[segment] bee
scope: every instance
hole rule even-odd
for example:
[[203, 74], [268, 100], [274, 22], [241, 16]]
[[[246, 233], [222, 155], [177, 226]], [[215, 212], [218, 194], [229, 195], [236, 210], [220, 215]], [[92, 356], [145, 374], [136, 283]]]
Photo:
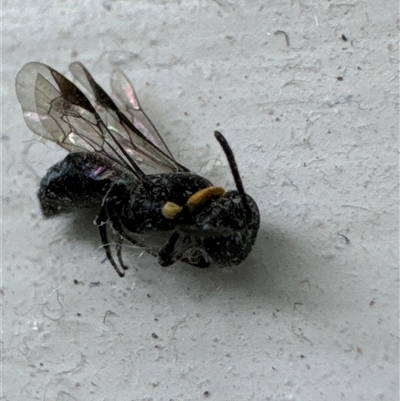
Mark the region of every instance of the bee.
[[63, 160], [50, 167], [42, 180], [37, 194], [43, 215], [49, 217], [79, 209], [94, 209], [98, 215], [95, 220], [106, 256], [120, 277], [124, 276], [127, 267], [122, 257], [122, 244], [126, 241], [157, 257], [160, 266], [170, 266], [177, 260], [199, 268], [208, 267], [212, 261], [221, 266], [237, 265], [249, 255], [256, 239], [260, 221], [259, 211], [256, 202], [245, 192], [233, 152], [224, 136], [216, 130], [214, 134], [226, 155], [237, 190], [225, 191], [222, 187], [213, 185], [210, 181], [192, 172], [175, 160], [160, 134], [142, 108], [131, 83], [121, 70], [115, 70], [111, 77], [112, 96], [108, 95], [97, 83], [85, 67], [79, 62], [72, 63], [69, 67], [77, 86], [53, 68], [39, 62], [30, 62], [22, 68], [16, 78], [16, 92], [28, 127], [39, 136], [55, 143], [70, 152]]

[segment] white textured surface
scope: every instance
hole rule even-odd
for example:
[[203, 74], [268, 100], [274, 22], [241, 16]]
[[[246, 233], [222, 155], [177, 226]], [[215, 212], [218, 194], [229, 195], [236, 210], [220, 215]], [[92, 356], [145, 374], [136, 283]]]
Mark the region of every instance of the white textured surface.
[[[302, 1], [237, 2], [225, 0], [192, 2], [102, 1], [41, 2], [43, 1], [3, 1], [3, 132], [3, 400], [20, 400], [230, 400], [395, 400], [398, 396], [398, 75], [398, 3], [393, 1], [383, 6], [381, 1], [318, 2]], [[245, 263], [234, 269], [197, 270], [180, 264], [162, 270], [154, 258], [126, 250], [126, 259], [137, 266], [120, 280], [104, 258], [92, 216], [75, 215], [44, 221], [35, 195], [40, 177], [50, 165], [65, 155], [39, 143], [26, 127], [14, 92], [14, 79], [21, 66], [31, 60], [44, 62], [65, 73], [71, 60], [82, 60], [103, 85], [115, 65], [122, 67], [134, 83], [142, 103], [182, 163], [219, 184], [233, 186], [226, 163], [212, 132], [217, 127], [225, 133], [235, 152], [247, 190], [258, 201], [263, 222], [254, 251]], [[290, 38], [288, 47], [282, 34], [273, 32], [284, 30]]]

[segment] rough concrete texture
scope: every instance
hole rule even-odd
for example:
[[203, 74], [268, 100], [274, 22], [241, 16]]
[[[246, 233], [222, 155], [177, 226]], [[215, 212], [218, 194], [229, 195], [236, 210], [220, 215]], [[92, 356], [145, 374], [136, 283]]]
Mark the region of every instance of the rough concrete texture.
[[[399, 22], [397, 2], [365, 1], [188, 1], [184, 2], [144, 1], [54, 1], [3, 1], [2, 111], [3, 261], [3, 379], [2, 400], [87, 401], [192, 400], [395, 400], [398, 396], [399, 351], [398, 338], [398, 221], [398, 44]], [[263, 222], [252, 255], [237, 268], [200, 270], [181, 264], [162, 269], [154, 258], [126, 246], [125, 257], [132, 267], [122, 280], [105, 260], [91, 212], [47, 220], [41, 216], [36, 196], [39, 180], [48, 167], [65, 156], [64, 151], [40, 142], [25, 126], [14, 88], [15, 76], [23, 64], [34, 60], [46, 63], [66, 74], [69, 62], [81, 60], [106, 88], [110, 72], [118, 66], [132, 79], [143, 105], [180, 161], [192, 170], [227, 188], [234, 186], [223, 154], [212, 134], [217, 127], [225, 134], [234, 150], [247, 191], [258, 201]]]

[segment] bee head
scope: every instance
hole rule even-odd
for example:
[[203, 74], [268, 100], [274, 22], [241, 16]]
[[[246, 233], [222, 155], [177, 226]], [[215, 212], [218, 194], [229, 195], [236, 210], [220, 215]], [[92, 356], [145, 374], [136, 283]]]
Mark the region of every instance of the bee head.
[[[196, 215], [196, 224], [206, 234], [202, 241], [205, 249], [208, 254], [214, 261], [223, 266], [238, 264], [248, 256], [256, 239], [260, 221], [259, 211], [256, 203], [252, 197], [245, 193], [243, 185], [233, 153], [228, 143], [223, 135], [219, 132], [215, 131], [215, 136], [226, 155], [237, 189], [223, 193], [218, 197], [214, 197], [207, 207], [199, 211]], [[211, 190], [217, 193], [220, 187], [210, 187], [218, 189]]]
[[225, 138], [220, 132], [216, 131], [215, 136], [219, 142], [227, 158], [237, 189], [225, 192], [222, 187], [210, 186], [195, 192], [183, 207], [173, 202], [166, 202], [162, 208], [162, 213], [166, 219], [177, 219], [187, 233], [195, 234], [203, 244], [204, 249], [212, 260], [222, 266], [237, 265], [248, 256], [256, 239], [260, 221], [259, 211], [256, 203], [252, 197], [245, 193], [243, 185], [233, 153]]

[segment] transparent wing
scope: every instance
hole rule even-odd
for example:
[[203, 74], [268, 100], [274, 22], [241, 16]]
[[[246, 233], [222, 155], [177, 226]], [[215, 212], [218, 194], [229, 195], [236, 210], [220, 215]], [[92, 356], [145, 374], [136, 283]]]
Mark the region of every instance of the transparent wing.
[[18, 99], [22, 107], [26, 123], [32, 131], [44, 138], [52, 141], [71, 152], [85, 152], [94, 153], [111, 162], [122, 170], [129, 171], [139, 178], [144, 178], [145, 174], [136, 162], [141, 162], [154, 167], [157, 172], [172, 171], [180, 171], [180, 166], [172, 159], [147, 139], [141, 133], [116, 106], [109, 96], [94, 81], [82, 65], [80, 70], [87, 76], [87, 80], [92, 90], [88, 92], [93, 102], [93, 105], [78, 87], [58, 72], [47, 65], [33, 62], [25, 65], [18, 74], [16, 80], [16, 90]]
[[70, 69], [75, 79], [80, 85], [109, 130], [125, 140], [135, 148], [135, 161], [140, 164], [144, 164], [152, 167], [157, 172], [167, 172], [188, 171], [185, 167], [176, 162], [156, 128], [142, 110], [132, 85], [123, 73], [118, 69], [112, 76], [111, 83], [115, 101], [99, 86], [84, 66], [77, 62], [70, 65]]
[[71, 152], [87, 152], [94, 153], [113, 163], [123, 169], [131, 172], [138, 177], [144, 177], [144, 174], [133, 159], [136, 149], [130, 142], [108, 130], [106, 126], [92, 105], [82, 92], [71, 82], [61, 74], [50, 67], [40, 63], [28, 63], [19, 72], [16, 79], [16, 90], [18, 99], [22, 107], [25, 120], [30, 129], [37, 134], [56, 143]]
[[116, 69], [112, 74], [110, 79], [111, 91], [112, 96], [119, 108], [142, 133], [146, 138], [155, 143], [174, 160], [174, 157], [160, 134], [155, 126], [142, 108], [133, 86], [127, 77], [120, 69]]

